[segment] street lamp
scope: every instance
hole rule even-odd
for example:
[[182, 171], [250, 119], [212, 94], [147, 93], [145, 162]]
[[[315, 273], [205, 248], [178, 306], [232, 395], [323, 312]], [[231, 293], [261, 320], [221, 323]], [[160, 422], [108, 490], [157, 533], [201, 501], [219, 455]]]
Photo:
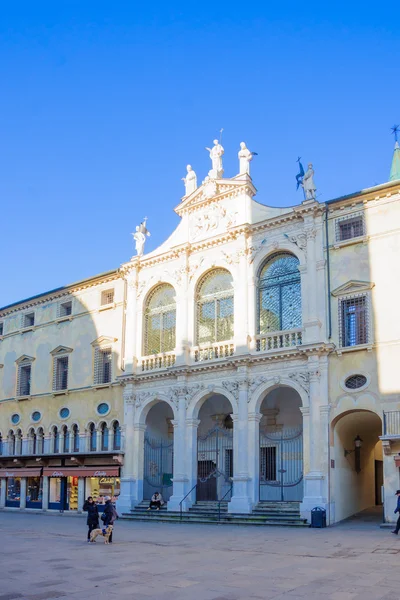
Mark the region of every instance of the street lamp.
[[355, 470], [358, 474], [361, 470], [360, 452], [363, 441], [358, 434], [354, 440], [354, 449], [350, 451], [345, 449], [344, 452], [344, 456], [346, 457], [354, 452], [355, 454]]

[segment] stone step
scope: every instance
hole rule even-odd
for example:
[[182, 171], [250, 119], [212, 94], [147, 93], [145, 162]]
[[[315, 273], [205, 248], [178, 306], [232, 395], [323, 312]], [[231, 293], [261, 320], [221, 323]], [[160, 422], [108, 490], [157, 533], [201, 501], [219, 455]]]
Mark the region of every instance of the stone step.
[[220, 525], [237, 525], [260, 526], [274, 526], [297, 527], [308, 527], [307, 523], [303, 520], [299, 519], [295, 521], [289, 521], [285, 519], [281, 520], [254, 519], [250, 516], [244, 519], [243, 515], [231, 516], [220, 520], [207, 518], [201, 518], [194, 516], [189, 519], [186, 512], [181, 520], [178, 512], [175, 516], [171, 516], [171, 513], [154, 515], [146, 515], [127, 513], [122, 514], [122, 519], [142, 521], [153, 521], [169, 523], [211, 524]]

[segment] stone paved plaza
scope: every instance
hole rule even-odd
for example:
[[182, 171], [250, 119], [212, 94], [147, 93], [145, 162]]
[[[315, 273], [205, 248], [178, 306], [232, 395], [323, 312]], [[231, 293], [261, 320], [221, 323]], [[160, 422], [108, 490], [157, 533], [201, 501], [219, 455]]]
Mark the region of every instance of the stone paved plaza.
[[394, 600], [400, 597], [400, 539], [390, 534], [390, 529], [382, 529], [374, 522], [356, 520], [325, 530], [223, 526], [205, 526], [117, 521], [113, 546], [105, 546], [102, 539], [96, 544], [85, 544], [86, 526], [83, 517], [20, 514], [3, 511], [0, 515], [1, 547], [1, 581], [0, 600], [24, 599], [29, 600], [117, 598], [171, 600], [233, 600], [246, 599], [303, 600], [307, 598], [323, 598], [327, 600], [376, 600], [386, 598]]

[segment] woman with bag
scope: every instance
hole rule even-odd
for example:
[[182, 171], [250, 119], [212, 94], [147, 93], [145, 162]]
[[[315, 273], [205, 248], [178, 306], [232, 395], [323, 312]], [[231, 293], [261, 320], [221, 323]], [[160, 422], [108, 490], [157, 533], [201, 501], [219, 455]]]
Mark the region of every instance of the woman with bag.
[[83, 508], [84, 511], [87, 511], [88, 515], [87, 519], [88, 531], [87, 540], [90, 544], [90, 535], [92, 530], [99, 527], [99, 517], [98, 508], [91, 496], [85, 501]]

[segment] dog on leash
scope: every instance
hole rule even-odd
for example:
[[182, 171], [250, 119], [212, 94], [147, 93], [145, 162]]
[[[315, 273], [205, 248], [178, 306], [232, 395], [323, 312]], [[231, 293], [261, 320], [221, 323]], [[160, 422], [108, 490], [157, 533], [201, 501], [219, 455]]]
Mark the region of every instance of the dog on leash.
[[96, 538], [99, 536], [103, 536], [105, 539], [105, 544], [109, 544], [109, 538], [111, 534], [113, 529], [113, 525], [108, 525], [105, 529], [103, 534], [103, 529], [99, 528], [92, 530], [90, 536], [90, 542], [95, 542]]

